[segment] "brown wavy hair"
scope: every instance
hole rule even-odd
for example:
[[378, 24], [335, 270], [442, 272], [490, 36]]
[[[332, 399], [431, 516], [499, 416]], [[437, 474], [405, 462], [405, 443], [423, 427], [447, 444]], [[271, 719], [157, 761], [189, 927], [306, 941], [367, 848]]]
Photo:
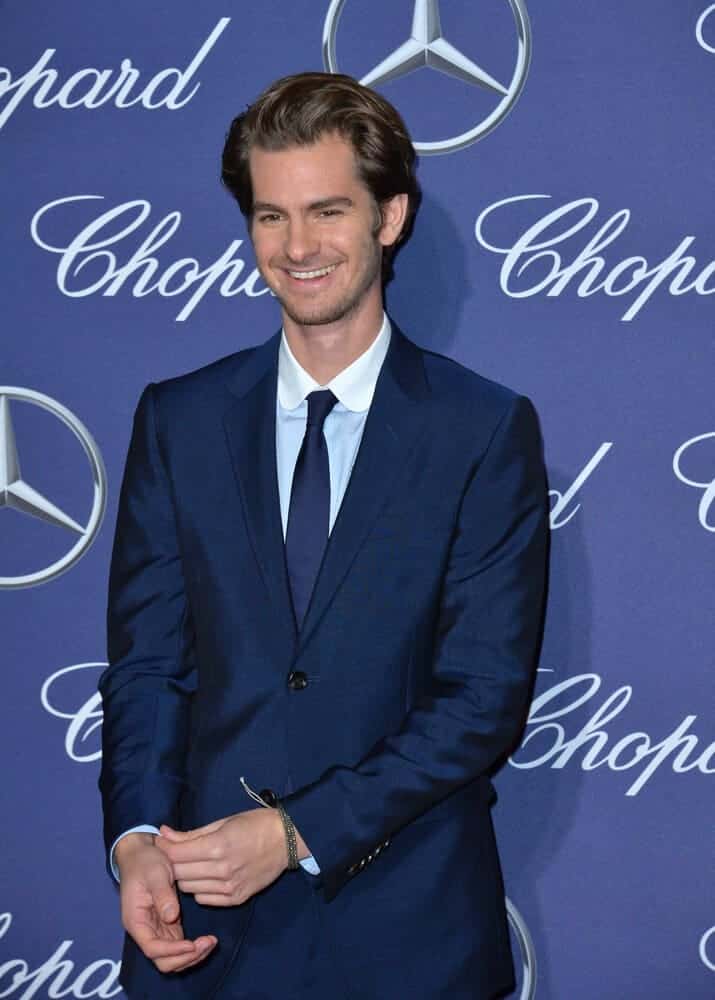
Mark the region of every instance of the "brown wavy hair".
[[307, 72], [281, 78], [272, 84], [242, 113], [233, 119], [223, 148], [221, 180], [235, 198], [243, 214], [250, 222], [253, 210], [253, 193], [248, 156], [254, 146], [267, 151], [278, 151], [294, 146], [312, 145], [326, 134], [338, 134], [352, 145], [360, 177], [372, 195], [377, 206], [398, 194], [408, 194], [408, 211], [402, 231], [394, 246], [383, 248], [383, 281], [392, 277], [392, 260], [396, 251], [410, 236], [421, 195], [416, 175], [416, 154], [406, 126], [398, 111], [379, 94], [347, 75], [316, 72]]

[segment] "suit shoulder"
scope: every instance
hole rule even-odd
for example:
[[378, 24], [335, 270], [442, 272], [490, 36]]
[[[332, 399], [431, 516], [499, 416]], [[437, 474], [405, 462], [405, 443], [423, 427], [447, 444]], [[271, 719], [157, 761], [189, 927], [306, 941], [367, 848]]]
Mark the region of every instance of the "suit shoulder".
[[224, 381], [238, 371], [251, 357], [258, 349], [255, 345], [227, 355], [187, 372], [154, 383], [155, 391], [159, 394], [163, 395], [196, 391], [206, 386], [212, 386], [218, 381]]
[[532, 402], [527, 396], [482, 375], [452, 359], [432, 351], [423, 351], [424, 366], [432, 403], [439, 411], [441, 424], [447, 428], [451, 444], [462, 450], [465, 455], [483, 455], [496, 439], [509, 443], [509, 447], [537, 448], [541, 439], [538, 415]]
[[189, 402], [197, 402], [207, 397], [215, 400], [216, 394], [241, 377], [242, 373], [251, 368], [259, 355], [265, 354], [270, 345], [270, 340], [261, 344], [242, 349], [222, 357], [188, 372], [152, 383], [152, 388], [157, 404], [165, 406], [185, 405]]
[[497, 418], [513, 406], [520, 397], [519, 393], [500, 383], [484, 376], [455, 360], [431, 350], [422, 349], [426, 376], [432, 393], [438, 399], [452, 400], [456, 406], [476, 407], [493, 412]]

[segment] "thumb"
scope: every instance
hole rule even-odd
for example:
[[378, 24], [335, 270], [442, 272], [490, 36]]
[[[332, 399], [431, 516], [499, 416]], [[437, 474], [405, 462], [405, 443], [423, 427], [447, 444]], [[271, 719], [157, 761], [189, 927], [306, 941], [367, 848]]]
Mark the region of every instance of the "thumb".
[[194, 840], [220, 829], [225, 823], [226, 819], [218, 819], [204, 826], [183, 832], [175, 830], [167, 825], [163, 823], [160, 828], [160, 835], [168, 840], [178, 843]]
[[151, 892], [154, 906], [162, 921], [166, 923], [172, 923], [178, 921], [180, 914], [180, 909], [176, 892], [173, 886], [166, 884], [153, 886]]
[[167, 825], [163, 823], [160, 827], [160, 836], [172, 842], [182, 842], [190, 838], [190, 834], [175, 830]]

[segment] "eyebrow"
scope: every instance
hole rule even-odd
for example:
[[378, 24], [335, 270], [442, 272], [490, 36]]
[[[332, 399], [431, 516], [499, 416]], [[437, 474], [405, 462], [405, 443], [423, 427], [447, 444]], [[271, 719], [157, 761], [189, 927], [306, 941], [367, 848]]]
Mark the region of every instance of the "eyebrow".
[[[352, 207], [354, 203], [352, 199], [346, 196], [336, 196], [323, 199], [310, 203], [307, 207], [309, 211], [314, 211], [341, 205], [348, 207]], [[253, 206], [253, 212], [269, 211], [280, 212], [285, 211], [279, 206], [266, 202], [256, 201]]]

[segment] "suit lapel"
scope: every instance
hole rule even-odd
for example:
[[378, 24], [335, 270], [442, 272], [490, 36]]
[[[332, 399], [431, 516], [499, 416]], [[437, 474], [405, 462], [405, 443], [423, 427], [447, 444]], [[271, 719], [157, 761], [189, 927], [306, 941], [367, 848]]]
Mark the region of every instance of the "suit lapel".
[[241, 497], [248, 533], [258, 565], [276, 610], [274, 623], [277, 634], [295, 644], [296, 629], [286, 570], [276, 467], [276, 417], [277, 361], [280, 338], [278, 334], [256, 349], [229, 382], [229, 388], [238, 398], [224, 413], [224, 425], [233, 466]]
[[388, 500], [417, 441], [426, 419], [426, 407], [420, 405], [428, 395], [421, 350], [403, 336], [393, 323], [390, 345], [379, 376], [357, 456], [346, 492], [327, 545], [323, 561], [299, 637], [300, 648], [307, 643], [326, 611], [379, 513]]
[[[315, 587], [298, 639], [300, 647], [304, 647], [320, 622], [383, 506], [387, 503], [420, 436], [428, 415], [423, 404], [429, 393], [420, 349], [408, 340], [393, 323], [391, 341], [377, 384], [351, 477], [327, 546]], [[286, 567], [276, 469], [276, 413], [278, 334], [254, 350], [228, 382], [235, 399], [224, 414], [225, 432], [245, 516], [247, 530], [260, 571], [276, 610], [275, 627], [278, 636], [295, 645], [296, 629]]]

